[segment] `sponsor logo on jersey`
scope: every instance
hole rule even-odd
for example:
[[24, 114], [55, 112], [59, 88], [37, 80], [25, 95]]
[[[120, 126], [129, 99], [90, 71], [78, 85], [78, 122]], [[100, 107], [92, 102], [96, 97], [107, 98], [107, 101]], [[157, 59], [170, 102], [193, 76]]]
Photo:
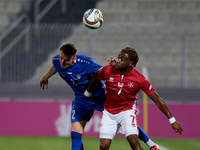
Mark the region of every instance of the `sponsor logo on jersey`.
[[113, 82], [114, 78], [113, 80], [113, 77], [110, 77], [109, 81], [112, 82]]

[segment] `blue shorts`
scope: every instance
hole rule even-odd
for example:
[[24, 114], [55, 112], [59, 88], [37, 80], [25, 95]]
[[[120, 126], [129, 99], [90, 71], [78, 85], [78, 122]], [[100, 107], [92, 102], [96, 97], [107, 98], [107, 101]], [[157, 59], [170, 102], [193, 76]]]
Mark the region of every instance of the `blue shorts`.
[[103, 111], [104, 110], [103, 105], [106, 99], [105, 95], [103, 94], [101, 95], [97, 96], [99, 97], [94, 97], [94, 100], [98, 103], [94, 103], [94, 104], [89, 100], [85, 100], [85, 103], [81, 102], [79, 102], [80, 96], [79, 99], [77, 98], [76, 97], [72, 103], [71, 116], [71, 123], [82, 121], [89, 121], [93, 115], [94, 111], [95, 110], [99, 111]]

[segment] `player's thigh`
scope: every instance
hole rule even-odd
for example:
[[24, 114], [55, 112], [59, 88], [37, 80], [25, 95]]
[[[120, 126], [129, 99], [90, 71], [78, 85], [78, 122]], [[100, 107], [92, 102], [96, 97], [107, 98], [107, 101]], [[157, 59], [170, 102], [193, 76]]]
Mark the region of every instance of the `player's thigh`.
[[78, 121], [80, 122], [76, 122], [72, 123], [72, 131], [74, 131], [82, 134], [84, 129], [87, 122], [88, 121]]
[[120, 123], [122, 127], [122, 129], [126, 137], [129, 135], [135, 134], [133, 135], [138, 135], [138, 122], [136, 112], [133, 110], [128, 110], [123, 112], [120, 115]]
[[100, 139], [113, 139], [113, 138], [117, 132], [117, 126], [118, 128], [117, 123], [112, 115], [113, 114], [111, 114], [104, 110], [103, 113], [103, 114], [100, 127]]
[[79, 104], [74, 104], [74, 102], [72, 103], [71, 118], [71, 123], [83, 121], [89, 121], [93, 115], [94, 111], [93, 109], [85, 107]]

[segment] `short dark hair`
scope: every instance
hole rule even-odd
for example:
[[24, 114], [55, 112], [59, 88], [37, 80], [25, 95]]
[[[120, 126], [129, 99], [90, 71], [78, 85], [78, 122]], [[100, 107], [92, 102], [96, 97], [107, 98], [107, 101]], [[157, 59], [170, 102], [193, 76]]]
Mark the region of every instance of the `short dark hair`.
[[60, 48], [60, 52], [61, 51], [66, 55], [72, 55], [76, 54], [77, 50], [75, 46], [74, 45], [70, 43], [65, 43], [67, 44], [63, 44]]
[[123, 49], [122, 48], [122, 52], [127, 53], [129, 57], [130, 60], [133, 61], [133, 66], [135, 67], [138, 61], [139, 61], [139, 57], [138, 54], [134, 48], [127, 47]]

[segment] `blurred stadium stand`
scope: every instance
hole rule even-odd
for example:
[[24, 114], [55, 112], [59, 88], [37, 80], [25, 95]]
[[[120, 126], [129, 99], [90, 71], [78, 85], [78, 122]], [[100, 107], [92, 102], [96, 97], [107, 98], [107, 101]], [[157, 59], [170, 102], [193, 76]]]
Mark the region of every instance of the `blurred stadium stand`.
[[[98, 63], [102, 65], [106, 65], [107, 59], [111, 56], [117, 57], [117, 55], [121, 49], [127, 46], [133, 47], [138, 51], [140, 59], [136, 68], [141, 72], [143, 66], [147, 67], [151, 83], [158, 89], [166, 88], [173, 93], [187, 89], [200, 89], [200, 77], [199, 79], [200, 70], [200, 1], [196, 0], [180, 0], [176, 1], [172, 0], [152, 0], [148, 1], [144, 0], [138, 0], [134, 1], [126, 0], [86, 0], [83, 2], [76, 0], [0, 0], [0, 18], [3, 17], [0, 26], [1, 35], [0, 62], [0, 93], [5, 92], [5, 87], [9, 88], [13, 83], [13, 88], [22, 90], [23, 88], [30, 89], [35, 93], [41, 93], [34, 88], [39, 88], [38, 83], [40, 78], [48, 69], [51, 64], [52, 57], [59, 52], [59, 48], [63, 43], [70, 42], [74, 44], [77, 48], [79, 53], [87, 55], [93, 58]], [[104, 16], [104, 22], [102, 27], [97, 30], [88, 30], [82, 23], [82, 15], [88, 8], [96, 7], [102, 11]], [[13, 22], [19, 18], [23, 13], [28, 16], [20, 22], [13, 30], [2, 39], [2, 34]], [[50, 84], [56, 88], [59, 86], [69, 88], [57, 75], [50, 79]], [[36, 18], [36, 7], [41, 12], [47, 8], [52, 1], [52, 6], [37, 23]], [[16, 42], [16, 38], [23, 29], [27, 29], [21, 38]], [[4, 49], [8, 49], [5, 55], [3, 53]], [[7, 48], [10, 43], [15, 43], [8, 48]], [[15, 97], [12, 93], [10, 97]]]

